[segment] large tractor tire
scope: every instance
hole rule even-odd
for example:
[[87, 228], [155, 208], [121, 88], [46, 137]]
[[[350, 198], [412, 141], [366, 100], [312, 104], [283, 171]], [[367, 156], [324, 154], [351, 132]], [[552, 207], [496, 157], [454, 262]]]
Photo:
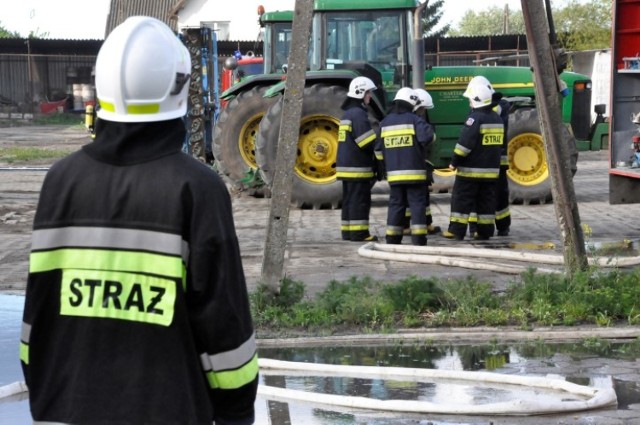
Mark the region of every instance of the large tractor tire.
[[257, 136], [260, 122], [268, 109], [277, 101], [279, 96], [267, 98], [263, 97], [268, 87], [255, 87], [250, 90], [241, 93], [230, 101], [222, 111], [214, 128], [213, 143], [213, 153], [219, 171], [236, 183], [248, 177], [251, 171], [257, 169], [257, 164], [255, 156], [255, 143]]
[[[511, 202], [515, 204], [533, 204], [546, 203], [552, 201], [551, 180], [549, 172], [549, 165], [538, 119], [538, 113], [536, 109], [525, 108], [516, 110], [510, 117], [508, 133], [508, 144], [507, 153], [509, 161], [509, 169], [507, 173], [509, 181], [509, 192]], [[577, 170], [578, 153], [575, 139], [565, 125], [563, 127], [563, 143], [567, 143], [570, 153], [570, 164], [573, 175]]]
[[[338, 131], [342, 111], [340, 107], [346, 97], [346, 89], [342, 87], [318, 84], [305, 88], [293, 181], [291, 201], [299, 208], [339, 208], [342, 197], [342, 187], [336, 178], [336, 161], [338, 145]], [[260, 129], [256, 144], [256, 158], [263, 178], [267, 184], [272, 185], [275, 172], [277, 149], [283, 103], [283, 97], [266, 112], [260, 125]]]

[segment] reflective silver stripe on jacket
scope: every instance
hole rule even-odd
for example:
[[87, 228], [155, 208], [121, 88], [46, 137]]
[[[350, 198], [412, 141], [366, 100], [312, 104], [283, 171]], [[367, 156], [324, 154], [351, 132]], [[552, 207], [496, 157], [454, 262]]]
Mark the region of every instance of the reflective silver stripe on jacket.
[[405, 124], [389, 125], [382, 127], [381, 132], [381, 136], [384, 137], [390, 133], [395, 133], [400, 132], [404, 133], [408, 135], [411, 134], [411, 135], [415, 134], [415, 129], [413, 123], [408, 123], [410, 124]]
[[27, 343], [29, 343], [30, 338], [31, 326], [31, 325], [25, 322], [22, 322], [21, 335], [21, 341]]
[[355, 140], [356, 144], [361, 148], [367, 145], [375, 140], [376, 136], [375, 132], [372, 129], [364, 133], [357, 138]]
[[340, 166], [342, 167], [336, 167], [336, 171], [338, 172], [353, 173], [361, 173], [372, 172], [372, 168], [370, 167], [346, 167]]
[[206, 371], [220, 371], [237, 369], [251, 360], [255, 354], [257, 349], [254, 333], [242, 345], [235, 349], [213, 355], [210, 355], [206, 353], [200, 355], [203, 368]]
[[88, 227], [71, 226], [58, 228], [34, 230], [32, 236], [32, 251], [47, 250], [65, 247], [80, 247], [103, 248], [130, 250], [136, 250], [154, 252], [177, 256], [181, 256], [184, 262], [188, 262], [189, 250], [187, 242], [182, 240], [180, 235], [147, 230], [101, 227]]

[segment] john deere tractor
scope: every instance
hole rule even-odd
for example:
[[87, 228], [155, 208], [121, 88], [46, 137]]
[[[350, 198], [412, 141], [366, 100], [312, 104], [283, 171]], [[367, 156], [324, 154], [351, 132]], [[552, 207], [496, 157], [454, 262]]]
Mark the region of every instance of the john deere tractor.
[[214, 128], [213, 139], [213, 154], [219, 170], [234, 181], [241, 181], [250, 178], [257, 166], [255, 158], [255, 140], [258, 133], [258, 126], [265, 112], [278, 100], [278, 96], [264, 97], [266, 90], [275, 83], [282, 80], [290, 45], [293, 11], [277, 11], [260, 14], [260, 24], [264, 29], [264, 56], [263, 61], [264, 73], [248, 76], [222, 93], [220, 98], [227, 102], [219, 116]]
[[[420, 4], [415, 0], [315, 0], [313, 23], [300, 126], [292, 200], [299, 208], [337, 208], [341, 201], [341, 186], [336, 180], [336, 159], [339, 121], [342, 113], [340, 106], [346, 95], [350, 80], [359, 74], [371, 78], [377, 85], [370, 107], [371, 120], [382, 120], [398, 88], [412, 85], [412, 69], [424, 70], [423, 85], [432, 95], [436, 107], [429, 111], [430, 122], [435, 126], [437, 141], [432, 149], [431, 160], [440, 170], [436, 173], [441, 187], [451, 182], [453, 176], [446, 172], [455, 144], [468, 113], [468, 103], [462, 94], [469, 80], [477, 75], [485, 75], [504, 96], [518, 99], [514, 104], [508, 133], [511, 194], [514, 202], [546, 202], [551, 196], [547, 159], [537, 117], [532, 73], [528, 67], [486, 67], [478, 66], [424, 67], [424, 56], [414, 41], [414, 14]], [[265, 183], [271, 184], [274, 174], [285, 83], [281, 80], [267, 89], [263, 85], [256, 97], [262, 96], [272, 102], [266, 113], [256, 108], [255, 117], [260, 116], [259, 132], [255, 144], [255, 159]], [[560, 76], [569, 89], [569, 94], [562, 99], [562, 116], [567, 125], [566, 140], [572, 147], [591, 147], [590, 110], [591, 80], [583, 75], [565, 72]], [[235, 123], [242, 128], [254, 122], [247, 119]]]

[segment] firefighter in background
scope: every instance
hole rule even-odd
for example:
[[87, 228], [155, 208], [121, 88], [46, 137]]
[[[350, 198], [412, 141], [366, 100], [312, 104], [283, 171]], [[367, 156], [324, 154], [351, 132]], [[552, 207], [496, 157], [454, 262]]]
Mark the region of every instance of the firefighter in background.
[[339, 131], [337, 159], [337, 179], [342, 181], [343, 192], [341, 218], [341, 232], [343, 240], [358, 241], [376, 241], [377, 237], [370, 234], [369, 229], [369, 216], [371, 205], [371, 189], [374, 178], [374, 148], [377, 135], [373, 129], [368, 118], [367, 106], [371, 98], [371, 93], [376, 87], [372, 80], [366, 77], [358, 76], [351, 81], [347, 95], [342, 107], [344, 111], [340, 124]]
[[96, 140], [53, 165], [45, 177], [34, 221], [20, 347], [20, 355], [34, 423], [79, 424], [190, 424], [247, 425], [254, 422], [254, 405], [258, 383], [258, 360], [246, 285], [228, 190], [214, 170], [180, 151], [186, 131], [182, 118], [186, 112], [191, 61], [188, 52], [168, 26], [153, 17], [130, 17], [112, 31], [100, 49], [96, 63], [96, 86], [99, 103]]
[[[418, 97], [419, 104], [414, 107], [414, 113], [425, 120], [429, 124], [431, 125], [428, 114], [428, 110], [435, 108], [433, 102], [431, 95], [424, 89], [418, 88], [413, 90]], [[441, 232], [441, 227], [433, 225], [433, 219], [430, 204], [430, 197], [429, 190], [427, 190], [426, 203], [426, 214], [427, 234], [429, 235], [436, 234]], [[428, 158], [431, 156], [431, 145], [436, 142], [435, 127], [432, 126], [434, 133], [433, 141], [427, 149], [425, 162], [427, 167], [427, 184], [429, 188], [433, 183], [433, 173], [435, 168]]]
[[452, 193], [450, 222], [448, 230], [443, 232], [443, 236], [450, 239], [463, 240], [466, 233], [470, 213], [475, 209], [478, 217], [477, 232], [473, 234], [474, 239], [486, 240], [493, 236], [495, 229], [495, 192], [499, 174], [501, 156], [504, 140], [504, 127], [501, 117], [493, 110], [492, 92], [487, 85], [470, 83], [462, 96], [469, 99], [471, 110], [468, 118], [461, 131], [449, 168], [457, 172]]
[[[507, 151], [508, 142], [506, 138], [508, 134], [508, 129], [509, 113], [511, 105], [503, 96], [502, 93], [496, 92], [487, 78], [483, 76], [476, 76], [471, 80], [469, 84], [485, 84], [491, 91], [493, 108], [503, 120], [505, 139], [501, 156], [500, 172], [496, 189], [496, 201], [495, 224], [498, 236], [508, 236], [510, 231], [511, 219], [509, 204], [509, 186], [507, 174], [509, 167]], [[469, 221], [469, 235], [472, 236], [477, 232], [477, 215], [475, 211], [470, 214]]]
[[509, 193], [509, 185], [507, 173], [509, 166], [508, 156], [507, 152], [508, 146], [508, 129], [509, 113], [511, 106], [510, 102], [506, 100], [500, 92], [495, 92], [492, 96], [493, 102], [496, 106], [494, 108], [501, 118], [504, 126], [504, 138], [503, 147], [501, 155], [500, 170], [496, 191], [496, 211], [495, 224], [497, 232], [497, 236], [508, 236], [510, 231], [511, 221], [511, 215], [509, 205], [510, 200]]
[[390, 188], [386, 234], [386, 243], [391, 244], [401, 244], [403, 236], [403, 227], [407, 205], [411, 212], [411, 237], [413, 245], [426, 245], [427, 241], [426, 206], [427, 188], [427, 169], [425, 161], [428, 148], [435, 136], [432, 127], [423, 119], [413, 113], [413, 109], [419, 103], [418, 97], [412, 88], [403, 87], [397, 93], [394, 99], [392, 111], [381, 121], [381, 136], [377, 143], [376, 150], [376, 156], [379, 161], [384, 161], [387, 178]]

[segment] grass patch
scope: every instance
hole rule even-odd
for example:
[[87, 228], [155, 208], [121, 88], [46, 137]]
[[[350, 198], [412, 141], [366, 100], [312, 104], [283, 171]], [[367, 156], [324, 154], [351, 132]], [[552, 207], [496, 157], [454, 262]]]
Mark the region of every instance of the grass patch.
[[571, 278], [537, 273], [532, 270], [523, 274], [518, 283], [513, 283], [502, 293], [492, 292], [492, 284], [471, 278], [452, 280], [411, 276], [397, 282], [376, 281], [369, 277], [353, 277], [346, 281], [332, 281], [313, 299], [305, 297], [304, 283], [287, 278], [282, 281], [279, 295], [272, 295], [264, 285], [251, 294], [251, 305], [255, 326], [259, 332], [271, 334], [294, 333], [387, 332], [400, 328], [450, 326], [517, 326], [523, 329], [539, 326], [594, 324], [598, 326], [610, 326], [620, 323], [639, 324], [640, 318], [640, 268], [625, 272], [616, 270], [607, 273], [581, 272]]
[[0, 147], [0, 162], [11, 164], [17, 164], [37, 161], [42, 160], [54, 160], [59, 159], [68, 155], [72, 152], [71, 150], [55, 149], [32, 147]]

